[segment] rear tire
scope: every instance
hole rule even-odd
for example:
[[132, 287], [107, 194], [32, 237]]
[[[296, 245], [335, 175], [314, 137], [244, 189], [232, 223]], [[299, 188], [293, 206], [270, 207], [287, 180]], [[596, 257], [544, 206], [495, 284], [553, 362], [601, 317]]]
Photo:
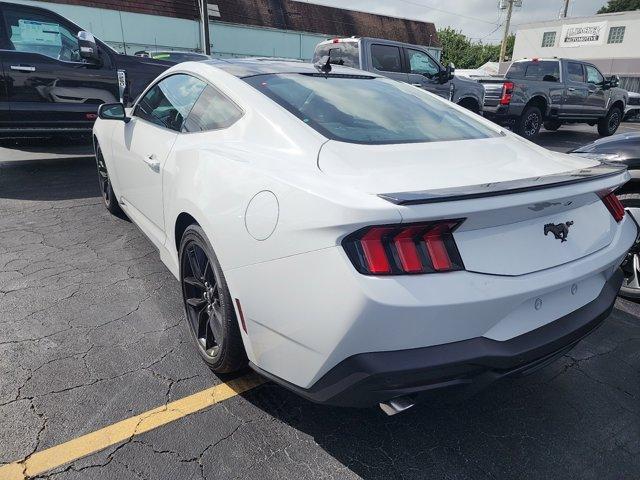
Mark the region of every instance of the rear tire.
[[605, 117], [601, 118], [598, 122], [598, 131], [601, 136], [609, 136], [614, 134], [617, 130], [622, 120], [622, 110], [618, 107], [612, 107], [609, 111]]
[[562, 125], [560, 121], [554, 120], [549, 120], [544, 122], [543, 126], [544, 126], [545, 130], [550, 131], [557, 131], [561, 126]]
[[515, 130], [519, 135], [529, 140], [535, 137], [539, 132], [543, 122], [543, 117], [539, 108], [532, 105], [527, 107], [526, 108], [516, 123]]
[[111, 214], [120, 217], [125, 216], [119, 204], [112, 187], [107, 168], [99, 143], [96, 140], [95, 147], [95, 155], [97, 164], [99, 185], [104, 205]]
[[[640, 255], [636, 254], [629, 254], [625, 264], [626, 265], [623, 269], [625, 273], [625, 278], [619, 294], [622, 297], [629, 300], [640, 303]], [[622, 204], [626, 207], [640, 208], [640, 194], [635, 193], [617, 195]]]
[[186, 318], [195, 345], [201, 357], [211, 370], [217, 373], [231, 373], [246, 367], [247, 359], [232, 299], [223, 273], [216, 256], [202, 228], [195, 223], [186, 228], [181, 241], [179, 253], [180, 274]]

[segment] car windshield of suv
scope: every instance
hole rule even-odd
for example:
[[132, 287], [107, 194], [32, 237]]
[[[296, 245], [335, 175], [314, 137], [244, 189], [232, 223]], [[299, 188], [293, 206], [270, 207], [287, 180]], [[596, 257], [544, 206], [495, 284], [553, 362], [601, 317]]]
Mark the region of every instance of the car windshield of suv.
[[351, 143], [378, 144], [411, 143], [476, 139], [500, 136], [498, 132], [473, 119], [470, 115], [460, 112], [446, 102], [410, 85], [384, 78], [347, 75], [272, 74], [249, 77], [244, 80], [326, 137], [332, 139]]

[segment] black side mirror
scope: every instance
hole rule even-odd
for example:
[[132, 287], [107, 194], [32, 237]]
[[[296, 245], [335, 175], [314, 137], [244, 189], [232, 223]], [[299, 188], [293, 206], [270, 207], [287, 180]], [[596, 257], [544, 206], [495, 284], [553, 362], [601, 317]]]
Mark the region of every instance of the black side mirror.
[[453, 63], [449, 63], [449, 64], [445, 69], [440, 71], [440, 81], [441, 83], [445, 83], [453, 79], [454, 77], [455, 67]]
[[100, 64], [101, 60], [100, 56], [98, 52], [98, 47], [95, 38], [91, 33], [84, 31], [80, 31], [77, 36], [79, 49], [79, 53], [80, 57], [90, 63], [96, 64]]
[[110, 104], [103, 104], [99, 106], [98, 111], [98, 117], [103, 120], [115, 120], [122, 121], [128, 124], [130, 118], [126, 116], [125, 106], [121, 103], [112, 103]]
[[611, 88], [618, 87], [619, 85], [619, 77], [616, 75], [611, 75], [607, 80], [608, 83]]

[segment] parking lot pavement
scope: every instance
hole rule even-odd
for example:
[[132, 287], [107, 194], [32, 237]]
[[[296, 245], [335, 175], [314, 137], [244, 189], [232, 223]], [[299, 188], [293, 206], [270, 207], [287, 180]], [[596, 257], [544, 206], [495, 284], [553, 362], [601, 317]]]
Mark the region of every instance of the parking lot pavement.
[[[640, 458], [640, 307], [621, 299], [605, 324], [559, 361], [526, 378], [506, 381], [462, 404], [445, 407], [423, 404], [395, 417], [387, 417], [377, 410], [336, 409], [312, 404], [268, 382], [237, 395], [224, 385], [234, 379], [216, 377], [201, 363], [191, 345], [182, 310], [179, 285], [161, 263], [156, 250], [130, 222], [108, 215], [99, 198], [94, 159], [82, 157], [0, 165], [0, 479], [22, 478], [23, 465], [11, 463], [27, 458], [46, 466], [39, 478], [72, 479], [132, 479], [299, 478], [381, 479], [398, 478], [499, 479], [558, 478], [605, 479], [639, 478]], [[542, 133], [540, 143], [562, 151], [596, 137], [592, 129], [566, 128], [555, 134]], [[158, 423], [148, 430], [137, 419], [144, 414]], [[84, 447], [93, 454], [75, 461]], [[133, 427], [123, 428], [121, 422], [134, 418]], [[97, 435], [73, 440], [96, 431]], [[122, 438], [111, 445], [109, 438]]]

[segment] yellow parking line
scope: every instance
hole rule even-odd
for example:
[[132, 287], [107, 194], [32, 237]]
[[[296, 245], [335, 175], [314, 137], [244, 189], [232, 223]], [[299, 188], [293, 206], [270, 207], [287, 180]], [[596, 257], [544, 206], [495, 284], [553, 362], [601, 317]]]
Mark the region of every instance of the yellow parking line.
[[0, 467], [0, 480], [21, 480], [41, 474], [124, 441], [129, 440], [135, 436], [164, 425], [223, 401], [261, 385], [267, 380], [252, 373], [226, 383], [223, 383], [197, 393], [121, 421], [67, 442], [33, 454], [25, 459]]

